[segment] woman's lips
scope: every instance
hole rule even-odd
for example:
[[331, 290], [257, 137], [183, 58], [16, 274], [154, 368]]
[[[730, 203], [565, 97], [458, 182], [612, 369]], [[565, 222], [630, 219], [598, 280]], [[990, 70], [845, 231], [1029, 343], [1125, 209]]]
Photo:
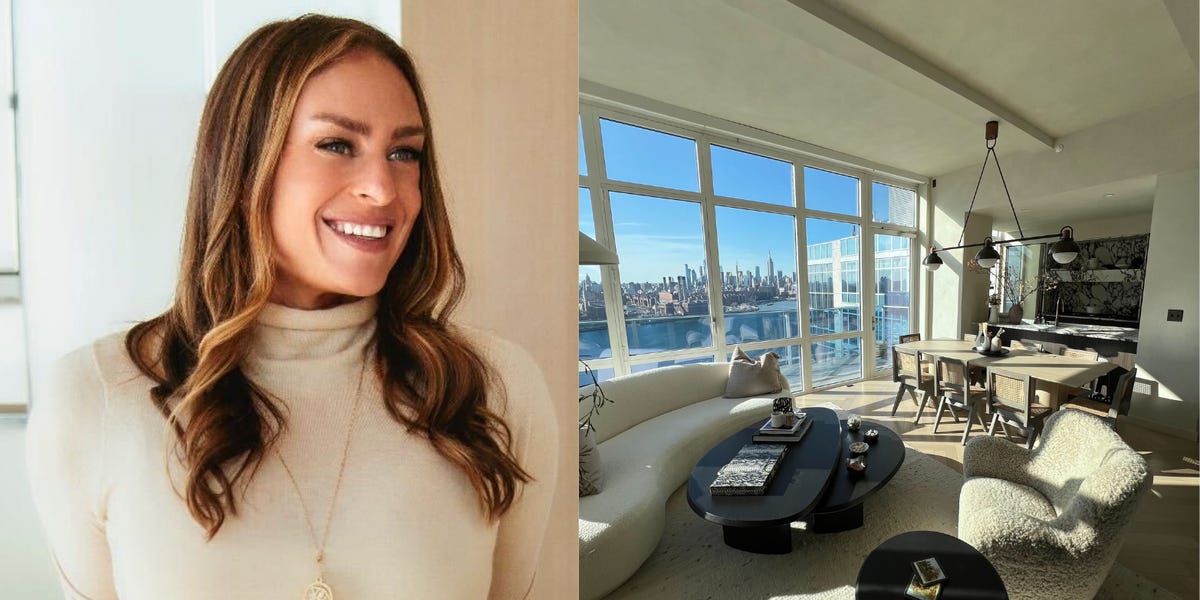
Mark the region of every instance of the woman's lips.
[[[346, 233], [346, 222], [333, 221], [335, 222], [326, 221], [327, 227], [341, 242], [361, 251], [375, 253], [384, 251], [388, 248], [390, 236], [394, 228], [388, 226], [365, 226], [359, 225], [360, 228], [369, 227], [375, 230], [367, 233], [363, 228], [364, 234]], [[383, 233], [382, 237], [370, 237], [370, 233], [378, 234], [381, 228]]]

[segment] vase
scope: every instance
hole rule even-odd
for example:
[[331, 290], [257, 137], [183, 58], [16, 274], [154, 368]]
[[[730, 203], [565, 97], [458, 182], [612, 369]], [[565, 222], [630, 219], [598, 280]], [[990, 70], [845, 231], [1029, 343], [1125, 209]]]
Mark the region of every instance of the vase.
[[1008, 323], [1013, 324], [1021, 324], [1023, 315], [1023, 307], [1019, 304], [1015, 304], [1010, 309], [1008, 313]]
[[999, 307], [995, 305], [990, 305], [989, 308], [988, 323], [993, 324], [997, 324], [999, 321]]

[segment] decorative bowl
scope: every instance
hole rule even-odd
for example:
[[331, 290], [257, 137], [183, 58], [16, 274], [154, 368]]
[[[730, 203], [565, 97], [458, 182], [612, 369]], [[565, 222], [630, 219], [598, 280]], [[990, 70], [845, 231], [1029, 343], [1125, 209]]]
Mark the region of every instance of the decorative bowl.
[[866, 453], [868, 449], [868, 444], [864, 442], [854, 442], [849, 445], [849, 449], [852, 455], [860, 455]]
[[860, 473], [866, 469], [865, 457], [861, 456], [846, 459], [846, 465], [847, 469], [854, 473]]
[[847, 417], [847, 426], [850, 431], [858, 431], [861, 425], [861, 417], [856, 414], [849, 414]]
[[876, 429], [870, 429], [864, 432], [864, 440], [869, 444], [875, 442], [878, 438], [880, 432]]

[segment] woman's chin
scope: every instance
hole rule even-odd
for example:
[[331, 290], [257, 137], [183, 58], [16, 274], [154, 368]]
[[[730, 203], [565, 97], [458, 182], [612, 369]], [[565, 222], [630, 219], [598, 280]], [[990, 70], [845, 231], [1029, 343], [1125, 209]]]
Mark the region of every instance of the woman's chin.
[[339, 293], [343, 295], [359, 298], [363, 298], [375, 295], [381, 291], [387, 278], [379, 278], [361, 282], [356, 282], [342, 287]]

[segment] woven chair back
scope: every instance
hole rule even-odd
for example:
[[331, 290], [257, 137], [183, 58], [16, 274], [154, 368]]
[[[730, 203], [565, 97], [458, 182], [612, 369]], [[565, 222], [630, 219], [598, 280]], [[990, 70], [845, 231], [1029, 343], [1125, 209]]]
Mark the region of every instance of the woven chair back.
[[1099, 356], [1098, 352], [1068, 348], [1064, 348], [1062, 354], [1063, 357], [1094, 361], [1098, 360]]
[[1031, 398], [1033, 394], [1029, 379], [989, 369], [988, 374], [988, 398], [997, 402], [1012, 412], [1017, 413], [1023, 420], [1029, 417]]
[[899, 335], [899, 343], [905, 343], [921, 341], [921, 333], [912, 333], [911, 334]]
[[965, 399], [969, 385], [969, 367], [965, 361], [937, 356], [935, 360], [936, 376], [936, 395], [941, 396], [947, 393]]
[[897, 376], [903, 379], [911, 379], [919, 381], [920, 375], [920, 365], [917, 351], [904, 349], [894, 348], [894, 352], [897, 362]]

